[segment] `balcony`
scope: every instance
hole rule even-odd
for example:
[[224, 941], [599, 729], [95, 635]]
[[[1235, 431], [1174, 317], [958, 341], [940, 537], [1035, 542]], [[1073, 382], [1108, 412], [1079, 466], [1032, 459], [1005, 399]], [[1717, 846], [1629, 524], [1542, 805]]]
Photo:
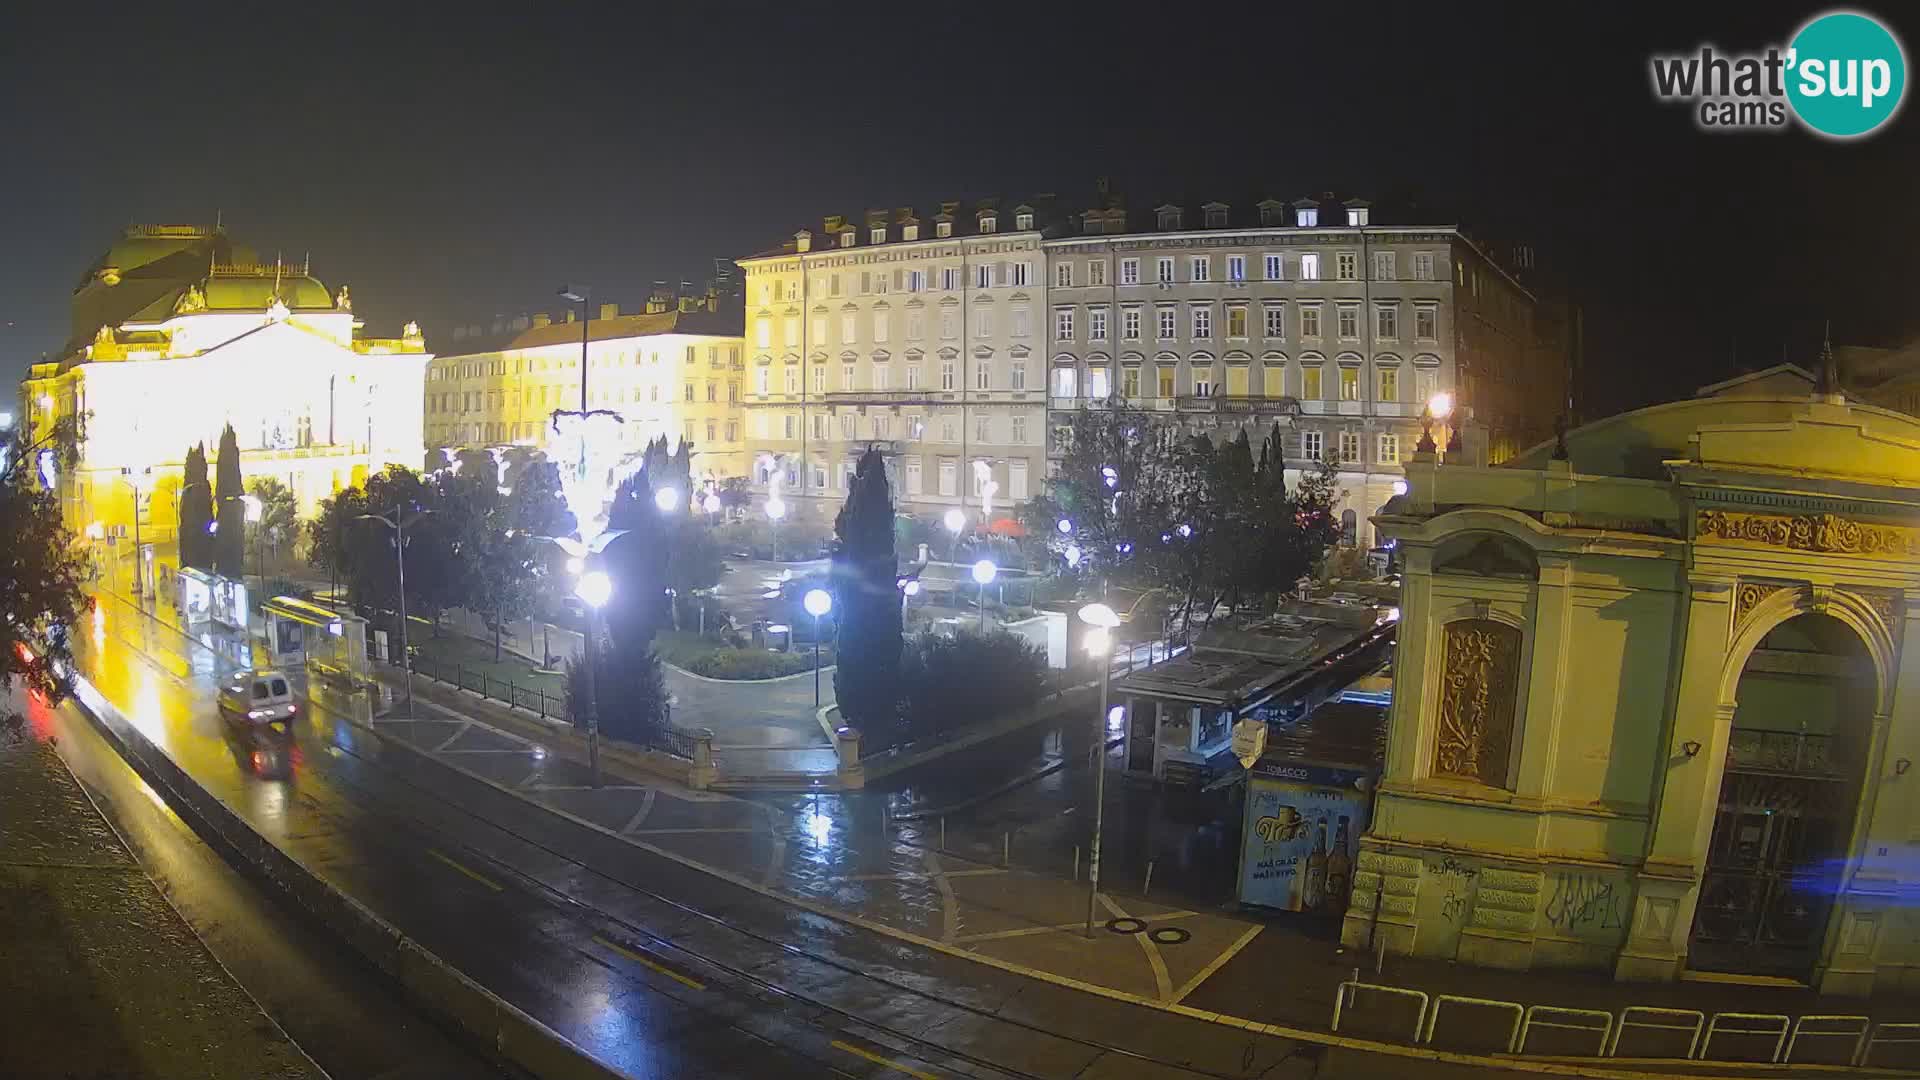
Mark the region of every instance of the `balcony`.
[[882, 406], [897, 405], [925, 405], [932, 399], [930, 392], [923, 390], [852, 390], [825, 393], [819, 400], [827, 405], [878, 405]]

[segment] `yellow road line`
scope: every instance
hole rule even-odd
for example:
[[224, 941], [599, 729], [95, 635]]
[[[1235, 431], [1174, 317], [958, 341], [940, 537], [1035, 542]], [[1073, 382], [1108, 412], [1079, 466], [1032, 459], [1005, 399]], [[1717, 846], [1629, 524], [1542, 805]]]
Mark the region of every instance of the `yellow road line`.
[[895, 1071], [920, 1080], [940, 1080], [933, 1074], [918, 1070], [841, 1040], [834, 1040], [829, 1044], [835, 1048]]
[[673, 979], [695, 990], [706, 990], [705, 984], [671, 969], [642, 954], [614, 942], [600, 935], [595, 935], [593, 940], [604, 947], [650, 970]]
[[1254, 924], [1238, 939], [1230, 946], [1219, 954], [1181, 987], [1172, 1000], [1176, 1004], [1181, 1002], [1223, 966], [1265, 928], [1262, 924]]
[[503, 886], [487, 877], [469, 868], [437, 850], [429, 848], [427, 854], [442, 863], [491, 890], [496, 892], [503, 891]]

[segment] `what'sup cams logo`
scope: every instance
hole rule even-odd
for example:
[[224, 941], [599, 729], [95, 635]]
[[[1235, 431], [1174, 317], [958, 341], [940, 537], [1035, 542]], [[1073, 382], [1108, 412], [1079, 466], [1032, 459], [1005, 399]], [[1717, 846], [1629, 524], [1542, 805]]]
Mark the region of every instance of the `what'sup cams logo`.
[[1784, 130], [1794, 121], [1817, 135], [1835, 140], [1865, 137], [1884, 127], [1899, 112], [1904, 98], [1906, 66], [1902, 43], [1887, 25], [1875, 17], [1854, 11], [1833, 11], [1812, 18], [1796, 32], [1787, 46], [1771, 45], [1755, 53], [1729, 53], [1704, 45], [1694, 53], [1654, 55], [1650, 60], [1652, 87], [1659, 100], [1687, 103], [1700, 130], [1716, 132]]

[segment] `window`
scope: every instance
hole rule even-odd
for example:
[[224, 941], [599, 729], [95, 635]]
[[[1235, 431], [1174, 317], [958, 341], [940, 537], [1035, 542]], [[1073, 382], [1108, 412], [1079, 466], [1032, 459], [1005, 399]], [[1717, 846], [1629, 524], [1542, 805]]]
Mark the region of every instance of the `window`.
[[791, 413], [784, 416], [784, 424], [785, 438], [790, 440], [796, 437], [796, 433], [797, 417]]
[[1246, 280], [1246, 261], [1243, 255], [1230, 255], [1227, 261], [1227, 280], [1231, 282], [1242, 282]]
[[916, 223], [902, 226], [902, 239], [905, 241], [916, 241], [919, 237], [919, 227]]
[[1030, 313], [1028, 309], [1023, 307], [1017, 307], [1012, 310], [1011, 317], [1011, 336], [1022, 338], [1030, 336]]
[[924, 292], [926, 288], [926, 273], [922, 270], [910, 270], [907, 276], [908, 292]]
[[906, 387], [909, 391], [918, 391], [921, 387], [921, 369], [919, 363], [914, 363], [907, 366]]
[[1214, 387], [1214, 376], [1212, 366], [1194, 367], [1192, 374], [1193, 378], [1193, 392], [1196, 397], [1211, 397]]
[[716, 403], [717, 399], [718, 384], [712, 380], [706, 381], [706, 400], [710, 403]]
[[1344, 340], [1357, 340], [1359, 335], [1358, 326], [1359, 311], [1357, 305], [1343, 304], [1337, 307], [1337, 329], [1338, 337]]
[[1323, 459], [1323, 433], [1316, 431], [1302, 431], [1301, 436], [1301, 456], [1310, 461], [1319, 461]]
[[918, 341], [924, 339], [924, 317], [919, 311], [912, 311], [907, 314], [906, 329], [907, 340]]
[[1339, 439], [1339, 458], [1342, 463], [1357, 463], [1360, 459], [1360, 437], [1357, 432], [1349, 431], [1341, 431]]
[[992, 264], [978, 264], [975, 268], [975, 289], [986, 289], [992, 287]]
[[1386, 281], [1396, 280], [1395, 253], [1390, 251], [1382, 251], [1373, 253], [1373, 270], [1375, 280]]
[[1138, 366], [1127, 366], [1122, 369], [1121, 382], [1122, 396], [1129, 399], [1137, 399], [1140, 395], [1140, 370]]
[[1343, 251], [1336, 254], [1336, 279], [1345, 281], [1357, 279], [1357, 256], [1355, 252]]
[[696, 346], [688, 345], [685, 350], [685, 364], [692, 365], [696, 363], [696, 358], [697, 350]]
[[1089, 327], [1088, 331], [1089, 339], [1095, 341], [1103, 341], [1107, 339], [1108, 333], [1108, 310], [1102, 306], [1089, 309]]
[[949, 414], [941, 417], [940, 426], [940, 441], [948, 443], [956, 443], [958, 439], [955, 418]]
[[763, 349], [771, 347], [771, 320], [764, 318], [756, 319], [755, 330], [755, 338], [758, 347]]
[[1385, 402], [1394, 402], [1399, 400], [1398, 379], [1398, 369], [1393, 367], [1382, 367], [1377, 370], [1378, 400]]
[[1122, 309], [1122, 340], [1136, 342], [1141, 339], [1141, 311], [1136, 306]]
[[1248, 311], [1244, 305], [1231, 305], [1226, 309], [1227, 319], [1227, 336], [1231, 339], [1245, 339], [1248, 335]]
[[825, 465], [820, 463], [816, 463], [811, 467], [812, 485], [819, 490], [827, 490], [828, 473]]
[[1175, 395], [1175, 369], [1170, 366], [1158, 366], [1156, 370], [1156, 388], [1158, 396], [1163, 399], [1172, 399]]
[[1415, 280], [1434, 280], [1434, 261], [1432, 252], [1415, 252], [1412, 257], [1412, 275]]
[[1308, 252], [1300, 255], [1300, 280], [1307, 281], [1315, 281], [1321, 278], [1319, 253]]
[[875, 311], [873, 318], [873, 336], [872, 340], [876, 343], [886, 343], [889, 339], [890, 314], [885, 311]]
[[725, 441], [729, 443], [738, 441], [738, 429], [736, 421], [727, 421], [725, 425]]
[[756, 369], [755, 378], [755, 393], [759, 395], [765, 395], [769, 393], [769, 385], [770, 373], [767, 367], [762, 366]]
[[886, 242], [886, 228], [883, 226], [879, 227], [875, 227], [870, 230], [870, 242], [874, 244], [880, 244]]
[[1296, 209], [1296, 224], [1301, 227], [1316, 227], [1318, 210], [1312, 207]]
[[1028, 498], [1028, 463], [1024, 460], [1015, 460], [1008, 463], [1009, 486], [1007, 494], [1010, 499], [1016, 501]]
[[1135, 258], [1121, 259], [1119, 284], [1124, 285], [1137, 285], [1139, 281], [1139, 260]]
[[975, 459], [970, 470], [972, 479], [971, 483], [972, 495], [978, 497], [983, 495], [985, 484], [991, 481], [991, 471], [988, 463], [983, 459]]
[[871, 389], [877, 391], [885, 391], [889, 389], [889, 369], [887, 364], [881, 363], [876, 363], [870, 368], [871, 374]]
[[[906, 464], [906, 486], [909, 494], [918, 495], [923, 493], [923, 485], [922, 462], [918, 457], [908, 457]], [[941, 223], [941, 227], [945, 227], [946, 223]]]
[[[850, 391], [856, 389], [856, 364], [842, 364], [842, 379], [840, 389], [844, 391]], [[815, 383], [814, 392], [822, 395], [825, 391], [824, 381], [825, 371], [824, 364], [815, 367]]]
[[1063, 261], [1055, 265], [1055, 287], [1073, 287], [1073, 280], [1072, 263]]
[[987, 390], [991, 388], [992, 361], [987, 358], [977, 358], [974, 365], [976, 383], [974, 387], [978, 390]]
[[1263, 306], [1263, 336], [1270, 340], [1282, 340], [1285, 336], [1285, 309], [1283, 305], [1277, 304], [1271, 304]]
[[1055, 341], [1070, 341], [1074, 339], [1074, 313], [1072, 308], [1056, 309], [1055, 316]]
[[851, 441], [856, 437], [857, 429], [857, 417], [851, 413], [842, 413], [840, 420], [841, 433], [843, 440]]
[[1089, 286], [1105, 286], [1107, 265], [1104, 259], [1095, 259], [1087, 262], [1088, 282]]
[[1016, 229], [1021, 230], [1031, 230], [1034, 226], [1034, 215], [1030, 213], [1021, 213], [1016, 215]]
[[1309, 339], [1317, 339], [1321, 337], [1321, 308], [1319, 304], [1303, 304], [1300, 308], [1300, 333], [1302, 338]]
[[1280, 281], [1284, 279], [1282, 255], [1276, 253], [1268, 253], [1263, 256], [1263, 264], [1264, 279], [1268, 281]]
[[798, 368], [792, 365], [785, 365], [784, 370], [784, 392], [790, 395], [800, 393], [800, 374]]
[[1375, 314], [1376, 320], [1375, 337], [1384, 340], [1398, 340], [1398, 307], [1394, 305], [1381, 305], [1376, 308]]
[[976, 315], [976, 328], [975, 333], [977, 337], [987, 338], [993, 336], [993, 312], [991, 308], [982, 308]]
[[1063, 399], [1075, 398], [1078, 392], [1077, 381], [1077, 372], [1075, 368], [1067, 366], [1060, 366], [1053, 369], [1053, 385], [1052, 396]]
[[958, 320], [957, 313], [950, 311], [941, 311], [940, 316], [940, 337], [945, 340], [950, 340], [958, 336], [957, 324]]
[[730, 380], [727, 385], [728, 395], [727, 399], [730, 404], [738, 401], [740, 384], [737, 380]]
[[789, 347], [796, 347], [800, 345], [800, 319], [796, 316], [785, 318], [784, 325], [784, 336], [785, 344]]
[[1175, 339], [1177, 331], [1177, 317], [1175, 308], [1170, 305], [1163, 305], [1156, 308], [1157, 322], [1157, 338], [1164, 341]]
[[1106, 400], [1110, 395], [1110, 387], [1107, 367], [1102, 366], [1094, 366], [1088, 370], [1088, 397], [1097, 400]]
[[1017, 358], [1010, 360], [1009, 371], [1009, 388], [1016, 391], [1022, 391], [1026, 389], [1026, 383], [1025, 376], [1026, 364], [1024, 360]]
[[952, 223], [949, 221], [941, 221], [936, 223], [936, 237], [941, 238], [949, 238], [952, 234]]
[[1384, 433], [1378, 436], [1377, 457], [1377, 463], [1391, 465], [1399, 463], [1399, 448], [1398, 435], [1393, 433]]
[[716, 421], [712, 420], [706, 420], [705, 427], [706, 440], [710, 443], [717, 441], [717, 434], [718, 426]]
[[1170, 257], [1159, 257], [1156, 262], [1156, 281], [1160, 283], [1170, 283], [1174, 281], [1174, 259]]
[[1358, 401], [1360, 397], [1359, 370], [1357, 367], [1341, 367], [1340, 372], [1340, 400], [1345, 401]]
[[1302, 367], [1302, 399], [1315, 401], [1324, 400], [1322, 369], [1317, 365]]
[[812, 419], [812, 437], [816, 440], [824, 440], [826, 436], [826, 423], [827, 417], [823, 414], [813, 414]]
[[956, 374], [954, 362], [950, 359], [942, 360], [940, 371], [941, 375], [941, 384], [940, 388], [944, 391], [952, 391], [956, 389]]
[[1025, 286], [1029, 284], [1029, 263], [1025, 261], [1017, 261], [1009, 264], [1012, 277], [1011, 284], [1015, 286]]
[[958, 290], [960, 281], [960, 270], [956, 267], [946, 267], [941, 270], [941, 289], [948, 291]]
[[1206, 256], [1192, 256], [1190, 260], [1190, 271], [1189, 280], [1193, 282], [1205, 282], [1210, 280], [1210, 258]]
[[1432, 341], [1437, 339], [1437, 308], [1429, 305], [1423, 305], [1415, 308], [1415, 339], [1422, 341]]
[[839, 274], [828, 274], [828, 295], [831, 297], [837, 297], [841, 295], [841, 279]]
[[973, 439], [975, 443], [984, 444], [991, 442], [991, 417], [985, 414], [975, 415]]
[[1415, 401], [1423, 405], [1431, 400], [1436, 392], [1437, 384], [1436, 372], [1428, 370], [1420, 370], [1415, 372]]
[[1209, 340], [1212, 336], [1212, 308], [1207, 306], [1196, 306], [1191, 309], [1192, 325], [1192, 336], [1194, 340]]
[[800, 281], [796, 279], [786, 282], [785, 287], [785, 299], [790, 302], [799, 300], [800, 296]]

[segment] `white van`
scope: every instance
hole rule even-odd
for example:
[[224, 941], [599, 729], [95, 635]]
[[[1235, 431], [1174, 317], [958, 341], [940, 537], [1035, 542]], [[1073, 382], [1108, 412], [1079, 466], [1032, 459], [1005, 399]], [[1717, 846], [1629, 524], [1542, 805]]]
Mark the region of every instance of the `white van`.
[[236, 672], [220, 689], [219, 708], [232, 718], [256, 722], [283, 722], [291, 719], [297, 711], [287, 676], [276, 670]]

